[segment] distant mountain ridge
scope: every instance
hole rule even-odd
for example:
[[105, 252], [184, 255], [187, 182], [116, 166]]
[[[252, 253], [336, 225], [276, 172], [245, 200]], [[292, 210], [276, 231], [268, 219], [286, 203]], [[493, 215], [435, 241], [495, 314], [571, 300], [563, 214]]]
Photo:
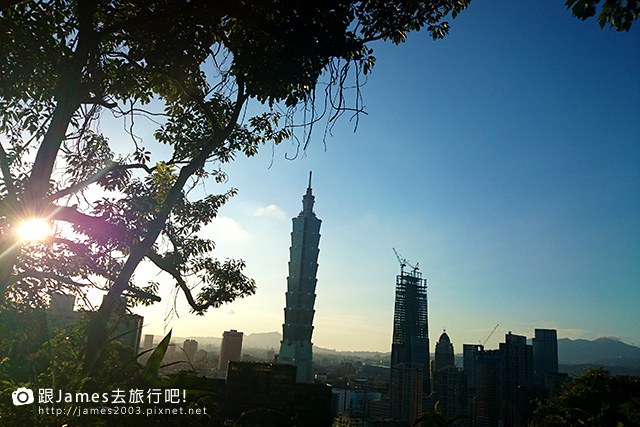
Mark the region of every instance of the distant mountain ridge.
[[278, 332], [267, 332], [263, 333], [254, 333], [246, 335], [243, 340], [243, 346], [250, 348], [270, 349], [274, 349], [277, 351], [280, 347], [280, 342], [282, 339], [282, 335]]
[[631, 366], [640, 368], [640, 347], [633, 346], [616, 339], [603, 337], [592, 341], [581, 339], [573, 340], [566, 338], [558, 339], [558, 355], [560, 364], [574, 365], [587, 364], [613, 366]]

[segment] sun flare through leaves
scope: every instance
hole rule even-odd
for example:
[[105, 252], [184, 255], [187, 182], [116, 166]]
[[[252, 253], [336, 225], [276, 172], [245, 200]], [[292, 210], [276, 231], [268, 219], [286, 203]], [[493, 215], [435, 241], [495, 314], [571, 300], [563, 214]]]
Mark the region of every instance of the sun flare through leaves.
[[47, 220], [39, 218], [34, 218], [36, 219], [31, 219], [24, 222], [19, 226], [18, 233], [19, 237], [21, 241], [27, 241], [42, 240], [49, 236], [51, 229], [49, 222]]

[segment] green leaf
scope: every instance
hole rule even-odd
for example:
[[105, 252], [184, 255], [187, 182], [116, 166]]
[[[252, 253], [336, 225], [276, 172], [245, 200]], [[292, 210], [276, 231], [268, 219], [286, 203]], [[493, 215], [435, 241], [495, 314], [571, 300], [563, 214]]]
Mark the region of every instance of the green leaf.
[[172, 332], [172, 329], [162, 340], [152, 353], [144, 367], [141, 373], [140, 380], [142, 385], [149, 386], [153, 385], [156, 381], [158, 376], [158, 372], [163, 359], [169, 346]]

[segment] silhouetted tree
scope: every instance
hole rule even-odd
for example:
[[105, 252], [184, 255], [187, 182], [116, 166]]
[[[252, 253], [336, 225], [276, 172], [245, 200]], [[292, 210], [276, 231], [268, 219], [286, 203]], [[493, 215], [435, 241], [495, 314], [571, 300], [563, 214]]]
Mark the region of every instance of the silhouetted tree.
[[[157, 298], [157, 283], [141, 284], [134, 281], [134, 272], [144, 258], [171, 275], [196, 314], [255, 292], [255, 282], [242, 274], [244, 263], [240, 260], [218, 261], [210, 256], [215, 244], [198, 236], [199, 230], [216, 216], [217, 209], [235, 194], [235, 189], [194, 200], [193, 187], [208, 176], [220, 183], [226, 179], [220, 167], [240, 154], [252, 156], [264, 142], [278, 143], [293, 136], [305, 148], [313, 125], [323, 119], [328, 126], [344, 112], [361, 112], [359, 78], [370, 71], [375, 61], [370, 43], [381, 39], [400, 44], [409, 32], [425, 28], [433, 39], [442, 38], [450, 29], [444, 18], [461, 12], [471, 0], [402, 1], [186, 0], [46, 0], [4, 2], [0, 14], [0, 113], [0, 307], [9, 301], [38, 306], [51, 290], [80, 290], [94, 285], [107, 293], [89, 328], [84, 363], [85, 371], [90, 372], [106, 339], [108, 318], [122, 295], [148, 303]], [[23, 242], [15, 232], [22, 221], [43, 217], [60, 231], [38, 242]], [[153, 154], [167, 153], [165, 158], [152, 161], [148, 143], [135, 134], [136, 126], [143, 117], [156, 124], [155, 140], [167, 147]], [[120, 120], [131, 137], [113, 142], [100, 132], [99, 117], [107, 113]], [[291, 130], [303, 124], [301, 137]], [[356, 87], [352, 96], [346, 88]]]
[[584, 374], [568, 384], [555, 396], [546, 402], [542, 402], [536, 410], [530, 427], [556, 426], [625, 426], [640, 425], [640, 377], [618, 376], [613, 376], [601, 367], [597, 369], [588, 369]]

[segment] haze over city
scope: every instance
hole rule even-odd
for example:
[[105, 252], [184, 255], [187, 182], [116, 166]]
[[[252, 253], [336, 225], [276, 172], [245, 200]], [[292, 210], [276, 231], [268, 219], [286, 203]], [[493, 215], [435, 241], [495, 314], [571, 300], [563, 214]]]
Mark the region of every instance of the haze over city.
[[176, 301], [178, 316], [167, 322], [165, 315], [175, 301], [169, 297], [171, 278], [143, 265], [135, 277], [161, 281], [163, 301], [150, 307], [133, 310], [146, 318], [143, 333], [160, 335], [172, 328], [176, 336], [221, 336], [224, 330], [236, 329], [246, 333], [282, 331], [291, 220], [300, 210], [309, 170], [313, 170], [314, 211], [322, 221], [313, 342], [316, 346], [341, 350], [390, 351], [395, 277], [401, 269], [392, 248], [419, 267], [428, 284], [430, 336], [435, 339], [445, 327], [458, 353], [464, 343], [479, 343], [500, 323], [486, 347], [495, 347], [508, 331], [531, 337], [535, 328], [557, 328], [559, 337], [594, 339], [600, 336], [614, 336], [630, 344], [640, 345], [640, 78], [640, 35], [637, 25], [626, 34], [599, 28], [596, 21], [579, 22], [557, 1], [528, 2], [476, 1], [452, 23], [448, 37], [435, 43], [424, 33], [413, 34], [403, 46], [376, 46], [377, 64], [362, 91], [367, 114], [353, 120], [346, 116], [325, 137], [324, 128], [317, 127], [305, 152], [294, 143], [263, 147], [255, 158], [240, 158], [222, 168], [230, 176], [226, 184], [207, 183], [205, 191], [218, 193], [235, 186], [240, 193], [221, 209], [218, 218], [201, 233], [216, 242], [215, 257], [245, 259], [247, 275], [257, 280], [257, 294], [198, 316], [191, 315], [182, 295]]

